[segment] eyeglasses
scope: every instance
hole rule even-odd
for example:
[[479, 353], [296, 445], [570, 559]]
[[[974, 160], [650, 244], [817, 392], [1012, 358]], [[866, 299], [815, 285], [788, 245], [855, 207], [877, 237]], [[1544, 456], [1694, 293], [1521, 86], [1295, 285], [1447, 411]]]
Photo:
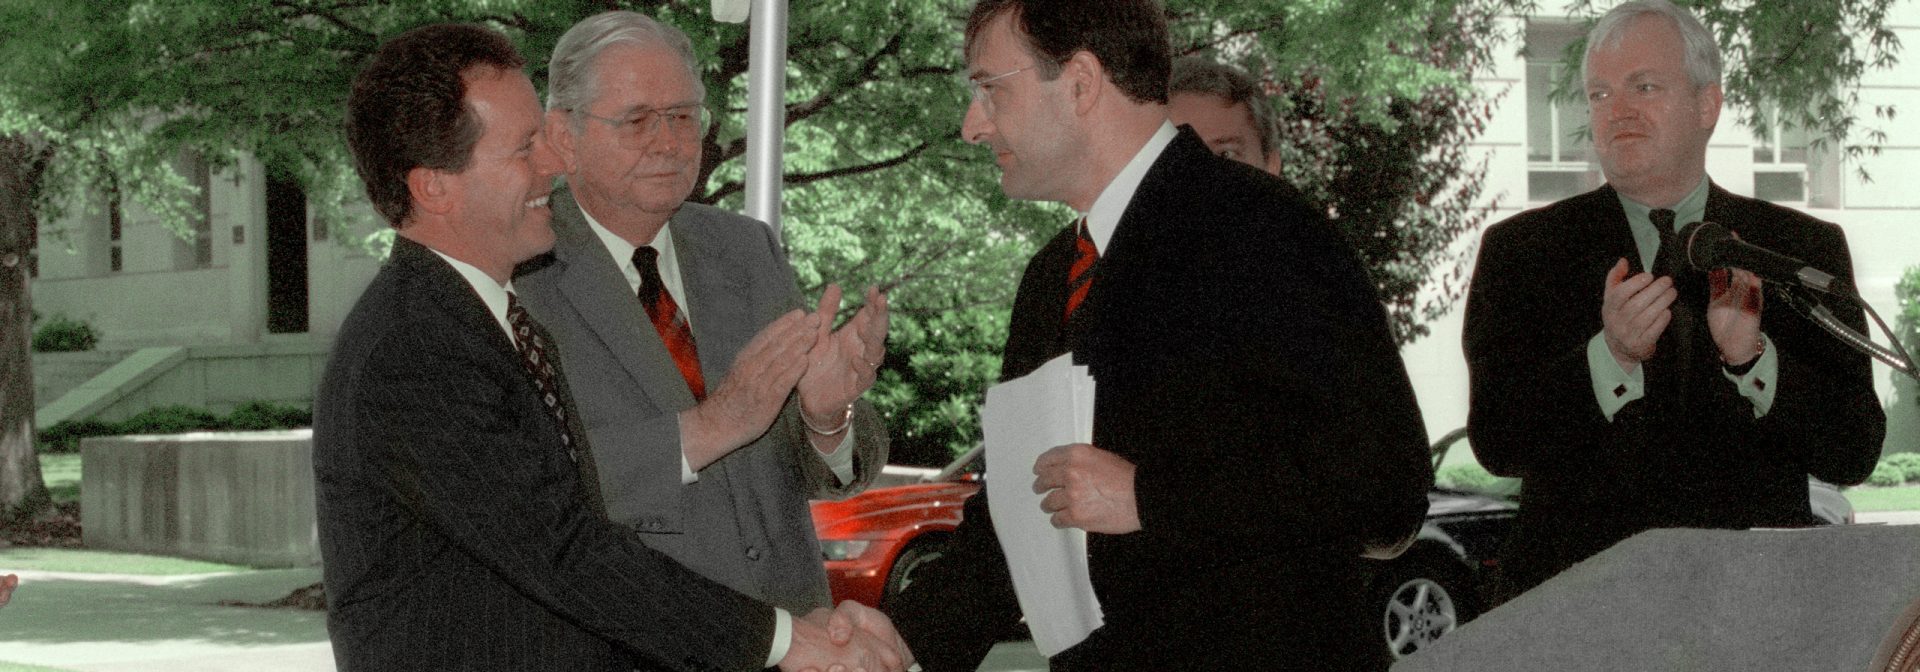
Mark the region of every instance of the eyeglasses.
[[644, 146], [650, 142], [664, 125], [669, 133], [676, 138], [692, 138], [704, 134], [710, 122], [710, 111], [699, 103], [657, 109], [641, 108], [622, 118], [611, 118], [603, 117], [581, 110], [573, 110], [576, 114], [608, 125], [615, 133], [622, 147], [632, 149]]
[[995, 110], [991, 95], [986, 89], [986, 85], [1036, 67], [1031, 65], [981, 79], [969, 77], [964, 80], [965, 84], [969, 87], [971, 99], [969, 104], [980, 104], [986, 117], [993, 117]]

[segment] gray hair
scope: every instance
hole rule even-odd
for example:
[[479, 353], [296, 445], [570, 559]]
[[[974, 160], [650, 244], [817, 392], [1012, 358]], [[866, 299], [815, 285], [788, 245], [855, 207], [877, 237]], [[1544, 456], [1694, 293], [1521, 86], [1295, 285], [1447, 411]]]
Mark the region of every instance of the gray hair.
[[706, 92], [689, 38], [679, 29], [632, 11], [609, 11], [581, 20], [564, 33], [556, 44], [549, 63], [547, 110], [570, 110], [577, 125], [580, 120], [579, 114], [598, 97], [594, 64], [601, 53], [613, 45], [626, 44], [640, 47], [665, 46], [680, 55], [700, 99], [704, 100]]
[[1168, 87], [1170, 95], [1186, 93], [1217, 96], [1231, 104], [1244, 104], [1249, 110], [1253, 127], [1259, 137], [1261, 157], [1266, 158], [1274, 153], [1278, 135], [1273, 110], [1267, 102], [1265, 93], [1252, 77], [1238, 68], [1220, 63], [1204, 57], [1189, 56], [1176, 59], [1172, 64], [1172, 73]]
[[1600, 18], [1588, 35], [1582, 66], [1583, 80], [1593, 53], [1601, 47], [1616, 48], [1622, 40], [1625, 27], [1635, 19], [1650, 14], [1668, 19], [1681, 35], [1685, 57], [1684, 68], [1692, 84], [1698, 89], [1722, 83], [1723, 61], [1713, 34], [1692, 13], [1678, 7], [1668, 0], [1631, 0], [1615, 7]]

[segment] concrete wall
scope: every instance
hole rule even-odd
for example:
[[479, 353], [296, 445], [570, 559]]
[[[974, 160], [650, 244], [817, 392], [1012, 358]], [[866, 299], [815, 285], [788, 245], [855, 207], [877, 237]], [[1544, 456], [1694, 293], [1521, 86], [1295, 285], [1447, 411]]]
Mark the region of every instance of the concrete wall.
[[105, 371], [126, 356], [128, 352], [118, 351], [95, 351], [82, 352], [32, 353], [31, 363], [34, 379], [35, 409], [41, 408]]
[[96, 416], [104, 420], [124, 419], [154, 405], [181, 404], [206, 407], [217, 412], [227, 412], [239, 404], [254, 400], [264, 400], [299, 406], [310, 405], [328, 354], [327, 345], [307, 338], [289, 338], [284, 340], [272, 339], [256, 344], [215, 345], [188, 348], [188, 358], [167, 375], [132, 393]]
[[[303, 407], [310, 405], [328, 354], [327, 344], [306, 336], [275, 337], [260, 343], [193, 347], [150, 347], [132, 352], [60, 396], [36, 398], [36, 426], [44, 428], [66, 420], [93, 419], [116, 422], [156, 406], [183, 405], [202, 407], [223, 414], [244, 402], [262, 400]], [[50, 372], [57, 375], [65, 369], [56, 367]]]
[[319, 563], [309, 429], [290, 431], [89, 438], [82, 441], [83, 465], [82, 506], [87, 515], [83, 542], [90, 548], [171, 555], [226, 563], [268, 567], [312, 566]]

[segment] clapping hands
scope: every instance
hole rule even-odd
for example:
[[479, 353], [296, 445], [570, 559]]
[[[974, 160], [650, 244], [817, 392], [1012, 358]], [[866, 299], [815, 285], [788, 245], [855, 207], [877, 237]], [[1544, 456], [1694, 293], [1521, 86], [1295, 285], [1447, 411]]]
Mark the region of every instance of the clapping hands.
[[797, 383], [802, 411], [813, 426], [830, 427], [838, 424], [846, 406], [872, 386], [876, 372], [885, 355], [885, 341], [889, 324], [887, 297], [876, 288], [870, 286], [865, 293], [866, 302], [846, 324], [837, 329], [832, 328], [833, 317], [839, 312], [842, 294], [838, 285], [830, 284], [822, 294], [816, 313], [820, 320], [811, 349], [808, 353], [806, 371]]

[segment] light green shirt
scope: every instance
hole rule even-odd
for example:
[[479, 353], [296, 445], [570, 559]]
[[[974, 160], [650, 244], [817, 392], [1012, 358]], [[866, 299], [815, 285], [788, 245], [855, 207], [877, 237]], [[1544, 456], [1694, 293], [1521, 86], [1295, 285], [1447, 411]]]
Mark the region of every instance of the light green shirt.
[[[1610, 420], [1629, 403], [1645, 396], [1645, 364], [1628, 373], [1621, 367], [1606, 344], [1603, 332], [1590, 339], [1587, 349], [1591, 381], [1596, 400], [1605, 417]], [[1763, 334], [1764, 350], [1755, 365], [1743, 376], [1735, 376], [1723, 370], [1723, 374], [1753, 405], [1755, 418], [1762, 417], [1769, 411], [1777, 392], [1778, 354], [1770, 339]], [[1649, 217], [1653, 207], [1633, 201], [1621, 194], [1618, 199], [1623, 208], [1640, 257], [1640, 268], [1650, 269], [1659, 250], [1660, 233]], [[1675, 213], [1676, 227], [1703, 220], [1710, 182], [1703, 177], [1699, 186], [1671, 208]]]

